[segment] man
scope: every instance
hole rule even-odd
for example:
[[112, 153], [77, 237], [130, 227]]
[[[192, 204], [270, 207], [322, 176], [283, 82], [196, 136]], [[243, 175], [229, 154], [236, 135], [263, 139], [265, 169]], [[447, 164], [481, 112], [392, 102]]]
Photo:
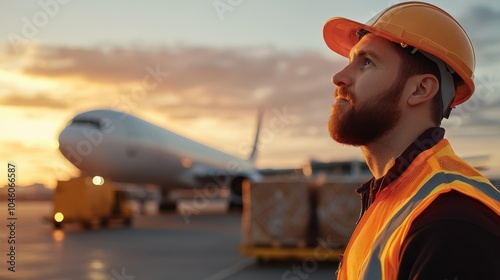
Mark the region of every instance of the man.
[[463, 28], [446, 12], [430, 4], [419, 2], [408, 2], [394, 5], [378, 14], [365, 25], [342, 18], [333, 18], [324, 25], [324, 39], [329, 48], [350, 60], [348, 65], [333, 76], [332, 81], [337, 87], [329, 125], [330, 134], [337, 142], [360, 147], [374, 177], [357, 190], [362, 198], [362, 215], [345, 251], [337, 272], [340, 279], [500, 279], [500, 193], [486, 178], [455, 155], [440, 126], [442, 118], [447, 118], [452, 108], [466, 101], [474, 91], [473, 75], [475, 64], [473, 47]]

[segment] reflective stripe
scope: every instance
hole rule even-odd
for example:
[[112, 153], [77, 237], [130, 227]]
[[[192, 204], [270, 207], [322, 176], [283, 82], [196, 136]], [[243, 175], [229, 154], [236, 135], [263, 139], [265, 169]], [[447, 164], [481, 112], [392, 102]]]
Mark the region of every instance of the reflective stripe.
[[[381, 254], [389, 239], [404, 222], [407, 217], [412, 213], [420, 202], [429, 196], [432, 192], [443, 184], [447, 183], [451, 184], [455, 181], [461, 181], [474, 187], [485, 195], [499, 202], [500, 204], [500, 192], [492, 186], [486, 183], [477, 181], [460, 175], [441, 172], [436, 174], [425, 183], [417, 192], [396, 214], [387, 224], [384, 230], [380, 232], [379, 236], [375, 239], [374, 247], [368, 260], [364, 265], [361, 274], [363, 279], [382, 279], [382, 273]], [[450, 186], [453, 190], [458, 190], [458, 187]]]

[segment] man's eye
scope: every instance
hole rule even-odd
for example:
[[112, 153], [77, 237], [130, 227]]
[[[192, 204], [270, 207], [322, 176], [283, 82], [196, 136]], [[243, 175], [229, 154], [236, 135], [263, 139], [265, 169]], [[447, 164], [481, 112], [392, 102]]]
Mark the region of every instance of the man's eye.
[[365, 58], [363, 63], [365, 64], [363, 65], [370, 65], [374, 63], [370, 60], [371, 59], [366, 58]]

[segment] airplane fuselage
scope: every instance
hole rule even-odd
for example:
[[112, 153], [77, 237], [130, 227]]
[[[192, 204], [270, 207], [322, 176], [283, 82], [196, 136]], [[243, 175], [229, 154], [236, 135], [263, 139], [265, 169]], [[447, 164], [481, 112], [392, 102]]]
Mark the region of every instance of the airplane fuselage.
[[96, 110], [77, 114], [61, 132], [59, 138], [59, 150], [68, 160], [85, 174], [90, 176], [99, 175], [114, 181], [144, 184], [156, 184], [164, 188], [198, 188], [210, 182], [220, 183], [225, 181], [229, 186], [235, 177], [253, 180], [260, 180], [260, 175], [252, 161], [241, 159], [199, 143], [128, 114], [110, 110]]

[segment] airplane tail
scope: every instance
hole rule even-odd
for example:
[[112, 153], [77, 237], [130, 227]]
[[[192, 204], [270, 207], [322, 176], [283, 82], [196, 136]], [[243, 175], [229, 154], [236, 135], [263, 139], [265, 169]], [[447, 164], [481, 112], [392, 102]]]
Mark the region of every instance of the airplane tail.
[[263, 117], [264, 113], [264, 108], [262, 107], [260, 107], [258, 111], [258, 116], [257, 125], [253, 149], [248, 160], [252, 162], [254, 162], [256, 158], [257, 155], [259, 138], [261, 127]]

